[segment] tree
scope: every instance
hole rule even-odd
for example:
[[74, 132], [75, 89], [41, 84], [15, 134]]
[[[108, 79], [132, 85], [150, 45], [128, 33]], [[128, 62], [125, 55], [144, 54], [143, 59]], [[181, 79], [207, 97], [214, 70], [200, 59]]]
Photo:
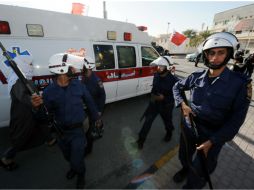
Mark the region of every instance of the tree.
[[189, 30], [183, 31], [183, 34], [187, 37], [191, 39], [195, 37], [196, 37], [197, 33], [196, 31], [192, 29], [187, 29]]
[[207, 30], [205, 31], [203, 31], [198, 34], [204, 39], [202, 40], [204, 40], [211, 35], [211, 31]]
[[198, 34], [195, 38], [191, 39], [189, 44], [190, 44], [191, 47], [196, 47], [204, 41], [203, 37], [199, 35]]
[[208, 30], [197, 33], [196, 31], [192, 29], [189, 29], [185, 31], [182, 33], [190, 39], [189, 45], [191, 46], [189, 47], [196, 47], [204, 41], [207, 37], [211, 35], [211, 32]]

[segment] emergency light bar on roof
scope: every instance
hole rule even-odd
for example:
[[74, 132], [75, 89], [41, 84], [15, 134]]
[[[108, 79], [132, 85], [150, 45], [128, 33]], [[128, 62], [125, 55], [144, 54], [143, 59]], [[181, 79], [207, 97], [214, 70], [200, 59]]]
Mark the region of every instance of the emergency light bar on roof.
[[42, 25], [38, 24], [26, 24], [26, 25], [28, 36], [41, 37], [43, 37], [44, 36], [43, 29]]
[[146, 31], [147, 29], [147, 27], [145, 26], [137, 26], [137, 28], [141, 31]]
[[110, 40], [116, 40], [116, 38], [117, 36], [115, 31], [107, 31], [107, 39]]
[[132, 33], [124, 32], [124, 41], [131, 41], [132, 39]]

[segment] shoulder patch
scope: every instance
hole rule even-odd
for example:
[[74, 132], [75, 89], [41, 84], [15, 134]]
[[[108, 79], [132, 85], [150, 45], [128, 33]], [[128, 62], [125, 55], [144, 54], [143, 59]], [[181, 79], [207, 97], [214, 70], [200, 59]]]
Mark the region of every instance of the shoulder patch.
[[247, 85], [247, 99], [251, 101], [252, 97], [252, 84], [250, 81]]

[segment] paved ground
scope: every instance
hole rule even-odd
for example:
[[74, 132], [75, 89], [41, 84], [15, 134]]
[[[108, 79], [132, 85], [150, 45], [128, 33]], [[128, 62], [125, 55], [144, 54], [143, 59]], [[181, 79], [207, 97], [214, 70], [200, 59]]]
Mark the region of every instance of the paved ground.
[[[87, 171], [86, 178], [86, 187], [90, 189], [121, 189], [125, 187], [133, 177], [138, 175], [148, 168], [164, 154], [173, 148], [178, 144], [179, 135], [179, 130], [176, 126], [172, 140], [169, 142], [164, 142], [163, 139], [165, 132], [162, 121], [159, 116], [154, 122], [152, 128], [148, 136], [143, 150], [139, 151], [135, 142], [137, 139], [137, 135], [142, 125], [140, 118], [148, 104], [149, 100], [149, 95], [144, 95], [137, 97], [112, 103], [107, 105], [103, 117], [105, 128], [105, 132], [103, 138], [98, 140], [94, 143], [94, 148], [92, 154], [85, 158]], [[0, 189], [69, 189], [75, 187], [76, 179], [70, 180], [65, 179], [65, 174], [69, 167], [68, 163], [64, 160], [61, 152], [57, 146], [49, 147], [43, 145], [32, 149], [18, 153], [15, 159], [20, 167], [16, 170], [11, 172], [7, 171], [0, 167]], [[8, 128], [0, 129], [0, 155], [9, 145], [9, 137]], [[178, 110], [174, 110], [174, 123], [177, 127], [180, 115]]]
[[[211, 176], [212, 183], [215, 189], [254, 189], [254, 142], [253, 138], [254, 134], [254, 98], [252, 95], [252, 100], [248, 112], [246, 119], [238, 134], [232, 141], [227, 143], [223, 148], [219, 158], [218, 165], [215, 171]], [[149, 174], [149, 170], [145, 175], [141, 176], [140, 182], [137, 186], [137, 188], [144, 189], [177, 189], [181, 188], [185, 183], [175, 184], [172, 179], [173, 176], [181, 167], [180, 163], [178, 159], [178, 147], [174, 148], [176, 149], [171, 150], [160, 159], [156, 162], [160, 163], [156, 169]], [[177, 72], [178, 75], [185, 76], [192, 70], [196, 68], [189, 68], [182, 70], [182, 66], [180, 63], [180, 72]], [[252, 93], [254, 95], [254, 89]], [[208, 189], [208, 185], [205, 187]], [[203, 67], [201, 63], [201, 67]], [[156, 166], [155, 162], [154, 166]]]

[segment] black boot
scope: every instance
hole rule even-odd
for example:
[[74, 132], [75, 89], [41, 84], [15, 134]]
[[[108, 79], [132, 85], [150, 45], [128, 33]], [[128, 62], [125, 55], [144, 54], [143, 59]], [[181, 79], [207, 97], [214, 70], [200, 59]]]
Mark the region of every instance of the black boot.
[[173, 181], [176, 183], [181, 183], [179, 182], [185, 181], [183, 180], [187, 177], [188, 171], [188, 169], [187, 168], [183, 168], [177, 172], [173, 177]]
[[85, 156], [86, 156], [92, 153], [94, 139], [91, 133], [92, 133], [91, 129], [90, 127], [86, 135], [87, 139], [87, 145], [85, 149]]
[[66, 174], [66, 178], [70, 180], [71, 179], [73, 179], [77, 173], [72, 169], [70, 169]]
[[168, 131], [167, 132], [165, 136], [164, 139], [165, 142], [169, 142], [171, 140], [172, 134], [172, 130], [170, 130]]
[[84, 189], [85, 187], [85, 178], [84, 174], [78, 174], [77, 178], [76, 189]]

